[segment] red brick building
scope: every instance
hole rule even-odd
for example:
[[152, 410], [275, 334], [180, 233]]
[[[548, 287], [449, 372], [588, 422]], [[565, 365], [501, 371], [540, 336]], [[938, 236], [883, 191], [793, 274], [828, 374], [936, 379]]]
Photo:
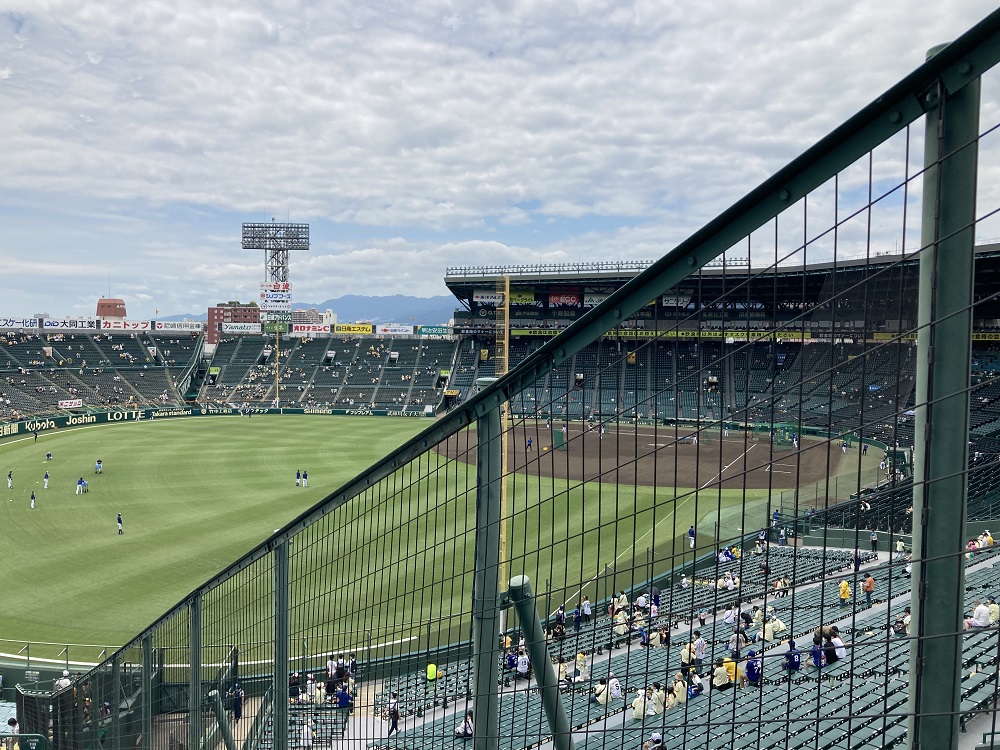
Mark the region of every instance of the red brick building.
[[243, 303], [236, 301], [230, 301], [208, 308], [206, 339], [206, 344], [216, 344], [222, 336], [220, 329], [222, 323], [244, 323], [257, 324], [261, 322], [259, 309], [255, 303]]

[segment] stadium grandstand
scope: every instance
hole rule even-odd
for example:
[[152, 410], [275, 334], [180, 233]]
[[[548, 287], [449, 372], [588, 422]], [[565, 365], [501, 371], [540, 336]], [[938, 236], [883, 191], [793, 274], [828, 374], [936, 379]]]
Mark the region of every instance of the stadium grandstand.
[[999, 165], [995, 100], [980, 101], [980, 82], [1000, 59], [1000, 18], [997, 11], [662, 258], [624, 263], [449, 268], [444, 279], [459, 303], [453, 324], [381, 332], [373, 324], [290, 324], [284, 337], [243, 322], [209, 345], [200, 326], [103, 330], [101, 320], [68, 331], [41, 319], [3, 327], [4, 416], [19, 434], [29, 416], [132, 410], [349, 414], [428, 416], [427, 428], [217, 573], [115, 652], [60, 682], [38, 675], [18, 681], [15, 692], [21, 747], [285, 750], [292, 747], [640, 750], [649, 747], [855, 750], [1000, 746], [996, 707], [1000, 692], [1000, 558], [991, 531], [1000, 521], [1000, 243], [990, 242], [1000, 204], [990, 179]]

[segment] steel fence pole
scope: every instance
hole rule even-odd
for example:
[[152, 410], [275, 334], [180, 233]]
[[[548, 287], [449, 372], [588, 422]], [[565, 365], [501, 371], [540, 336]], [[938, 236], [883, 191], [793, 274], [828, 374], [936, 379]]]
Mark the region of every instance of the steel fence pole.
[[188, 730], [188, 750], [199, 750], [202, 736], [201, 706], [202, 700], [202, 684], [201, 680], [202, 664], [202, 596], [200, 592], [195, 592], [189, 603], [189, 626], [190, 666], [188, 696], [189, 719]]
[[148, 634], [142, 638], [141, 645], [142, 649], [141, 694], [141, 714], [142, 718], [141, 737], [141, 747], [145, 750], [151, 750], [152, 744], [153, 696], [153, 673], [152, 636]]
[[285, 540], [276, 545], [273, 550], [274, 562], [274, 661], [273, 684], [273, 750], [288, 750], [288, 731], [289, 703], [288, 699], [289, 661], [289, 542]]
[[[475, 562], [473, 600], [473, 663], [474, 703], [472, 708], [475, 733], [473, 746], [475, 750], [497, 750], [499, 743], [499, 704], [498, 689], [499, 671], [497, 647], [500, 634], [498, 598], [501, 535], [502, 481], [502, 429], [499, 401], [495, 406], [491, 405], [477, 420], [477, 476]], [[480, 389], [488, 386], [496, 378], [480, 378], [475, 382]]]
[[[910, 651], [909, 708], [909, 741], [913, 747], [953, 750], [958, 749], [964, 605], [964, 545], [967, 489], [967, 456], [976, 194], [980, 87], [974, 67], [967, 63], [964, 80], [942, 80], [924, 96], [936, 106], [926, 117], [918, 317], [913, 514], [913, 581], [911, 613], [917, 637]], [[928, 51], [929, 58], [940, 52], [943, 46]]]
[[558, 682], [548, 651], [544, 629], [537, 613], [534, 596], [529, 578], [523, 575], [513, 577], [509, 584], [509, 596], [517, 612], [521, 627], [523, 631], [530, 661], [541, 698], [543, 709], [553, 737], [553, 747], [557, 750], [573, 750], [574, 746], [567, 716], [560, 697]]

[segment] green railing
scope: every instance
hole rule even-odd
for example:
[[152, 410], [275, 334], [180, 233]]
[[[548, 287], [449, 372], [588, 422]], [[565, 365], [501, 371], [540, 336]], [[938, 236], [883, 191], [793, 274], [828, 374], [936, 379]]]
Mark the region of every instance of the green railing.
[[[25, 702], [50, 700], [55, 750], [97, 741], [112, 748], [198, 746], [226, 716], [214, 713], [209, 692], [231, 688], [220, 666], [238, 652], [230, 677], [270, 679], [274, 702], [242, 741], [246, 749], [295, 747], [327, 714], [301, 686], [308, 675], [330, 682], [336, 706], [353, 687], [354, 712], [340, 746], [444, 747], [453, 745], [452, 730], [469, 709], [475, 722], [475, 747], [638, 747], [653, 726], [675, 747], [748, 746], [779, 737], [796, 746], [832, 746], [845, 734], [866, 731], [875, 745], [903, 741], [939, 748], [957, 747], [962, 684], [963, 538], [949, 520], [963, 512], [971, 319], [991, 297], [972, 299], [973, 229], [999, 208], [969, 199], [971, 152], [992, 166], [988, 139], [996, 124], [980, 125], [968, 100], [1000, 55], [1000, 14], [996, 12], [660, 259], [514, 368], [314, 506], [194, 590], [110, 657], [72, 683], [90, 702], [25, 693]], [[629, 690], [661, 680], [678, 669], [677, 643], [691, 636], [696, 611], [666, 625], [675, 646], [657, 651], [632, 645], [651, 614], [633, 606], [650, 581], [676, 586], [673, 571], [688, 570], [707, 549], [752, 537], [789, 491], [784, 508], [794, 522], [811, 506], [800, 495], [834, 477], [855, 488], [866, 483], [868, 467], [856, 446], [845, 452], [834, 435], [914, 445], [916, 512], [938, 536], [914, 538], [914, 589], [933, 588], [937, 612], [921, 610], [915, 596], [911, 640], [874, 637], [891, 626], [890, 607], [869, 610], [853, 597], [842, 606], [829, 584], [858, 574], [829, 568], [823, 551], [795, 547], [780, 561], [792, 585], [779, 600], [764, 587], [760, 605], [782, 607], [799, 635], [837, 621], [859, 635], [838, 684], [780, 679], [784, 646], [762, 644], [768, 681], [757, 694], [717, 691], [636, 724], [586, 693], [614, 671]], [[587, 654], [588, 680], [559, 687], [554, 658], [572, 653], [585, 637], [543, 630], [556, 610], [612, 598], [601, 586], [627, 591], [629, 610], [611, 650]], [[702, 311], [718, 306], [746, 311], [747, 337], [693, 342], [675, 334], [700, 324]], [[522, 633], [534, 677], [519, 690], [500, 689], [501, 634]], [[698, 302], [656, 320], [655, 334], [619, 345], [636, 312], [679, 289]], [[535, 414], [576, 414], [582, 400], [612, 386], [623, 396], [617, 412], [591, 427], [582, 416], [546, 426]], [[718, 384], [733, 402], [722, 419], [689, 414], [692, 393]], [[730, 427], [756, 423], [811, 424], [794, 447]], [[749, 255], [755, 263], [728, 271], [715, 297], [702, 294], [707, 263]], [[784, 383], [763, 396], [735, 375], [764, 360]], [[896, 568], [881, 568], [892, 610], [909, 598], [910, 584]], [[844, 342], [836, 324], [841, 316], [872, 332], [893, 325], [891, 335]], [[957, 346], [946, 360], [965, 381], [954, 393], [927, 350]], [[909, 689], [887, 680], [872, 687], [862, 677], [874, 663], [883, 675], [909, 670]], [[642, 382], [633, 372], [636, 351], [670, 376]], [[386, 711], [392, 692], [399, 693], [402, 733], [387, 738]], [[714, 622], [706, 659], [724, 655], [726, 627]], [[354, 654], [364, 669], [355, 681], [336, 661], [339, 653]], [[930, 124], [924, 163], [914, 167], [911, 151], [922, 142], [921, 117]], [[876, 253], [882, 237], [900, 237], [902, 248], [888, 260]], [[918, 240], [912, 203], [921, 192], [928, 208]], [[867, 393], [874, 372], [892, 395], [888, 400]], [[959, 448], [927, 449], [937, 430]], [[507, 404], [532, 400], [538, 408], [526, 418]], [[594, 612], [587, 639], [610, 624]], [[718, 588], [711, 614], [733, 596]], [[656, 419], [638, 424], [636, 403]], [[949, 289], [946, 301], [924, 276]], [[915, 377], [915, 403], [899, 403], [910, 390]], [[802, 711], [769, 710], [794, 702]], [[442, 667], [426, 680], [429, 663]], [[852, 400], [837, 395], [858, 387]]]

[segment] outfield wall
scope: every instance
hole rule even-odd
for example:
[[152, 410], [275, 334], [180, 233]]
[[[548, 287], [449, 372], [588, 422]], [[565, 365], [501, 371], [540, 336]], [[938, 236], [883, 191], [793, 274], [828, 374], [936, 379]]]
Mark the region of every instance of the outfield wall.
[[422, 418], [431, 416], [424, 413], [401, 410], [347, 409], [327, 408], [273, 408], [251, 407], [245, 411], [232, 407], [202, 406], [183, 408], [109, 410], [76, 414], [36, 417], [15, 422], [0, 424], [0, 438], [13, 437], [52, 430], [85, 425], [122, 422], [204, 416], [241, 416], [249, 413], [255, 415], [313, 414], [323, 415]]

